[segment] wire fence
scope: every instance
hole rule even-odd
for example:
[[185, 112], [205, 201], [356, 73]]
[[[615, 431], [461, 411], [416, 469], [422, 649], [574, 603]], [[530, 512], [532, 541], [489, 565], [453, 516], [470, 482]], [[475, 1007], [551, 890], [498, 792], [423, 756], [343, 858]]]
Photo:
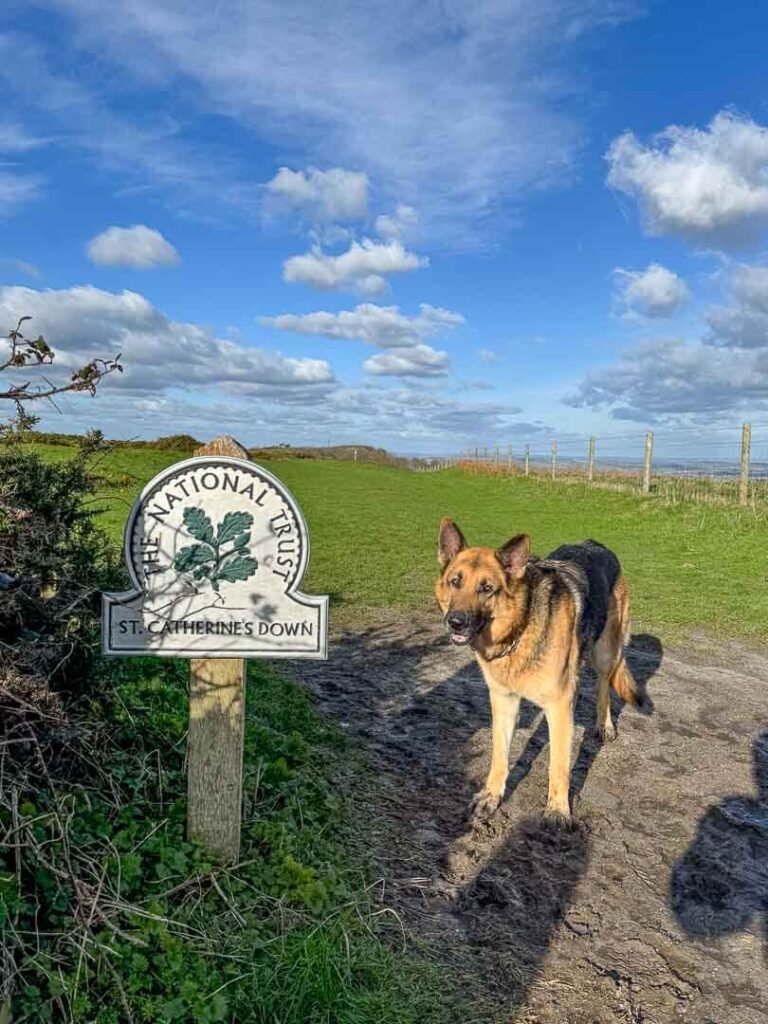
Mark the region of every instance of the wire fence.
[[[643, 494], [673, 503], [688, 501], [747, 506], [768, 503], [768, 428], [765, 437], [753, 441], [751, 425], [747, 423], [731, 437], [716, 434], [708, 439], [691, 431], [662, 434], [647, 433], [607, 435], [587, 438], [549, 439], [545, 441], [466, 448], [457, 458], [414, 459], [414, 469], [428, 471], [457, 465], [464, 473], [506, 476], [523, 476], [565, 484], [583, 485], [617, 491]], [[691, 450], [707, 453], [696, 457], [690, 455]]]

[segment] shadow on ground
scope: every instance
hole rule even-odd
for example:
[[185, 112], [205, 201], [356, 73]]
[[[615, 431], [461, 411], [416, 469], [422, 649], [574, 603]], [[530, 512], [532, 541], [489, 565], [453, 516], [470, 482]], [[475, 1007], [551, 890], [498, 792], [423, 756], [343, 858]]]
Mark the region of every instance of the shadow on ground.
[[[600, 930], [602, 912], [594, 906], [573, 906], [596, 859], [595, 798], [601, 787], [589, 785], [596, 770], [610, 774], [612, 803], [620, 806], [637, 771], [637, 736], [631, 756], [631, 775], [627, 771], [627, 750], [622, 748], [625, 719], [635, 729], [650, 720], [614, 701], [614, 720], [619, 719], [619, 740], [602, 748], [590, 733], [595, 720], [595, 684], [591, 673], [584, 672], [576, 709], [576, 723], [585, 730], [576, 754], [572, 784], [578, 827], [560, 833], [542, 826], [540, 815], [547, 799], [547, 725], [536, 706], [522, 704], [518, 736], [513, 743], [507, 798], [489, 823], [471, 826], [465, 818], [466, 805], [485, 777], [490, 753], [488, 693], [473, 659], [449, 646], [434, 624], [377, 627], [337, 639], [330, 663], [304, 663], [299, 671], [314, 692], [318, 705], [367, 746], [378, 777], [377, 805], [366, 809], [372, 844], [379, 859], [389, 898], [394, 899], [415, 933], [432, 946], [477, 1008], [477, 1022], [526, 1021], [586, 1024], [644, 1019], [596, 1011], [593, 992], [587, 993], [590, 1016], [566, 1018], [558, 1000], [531, 1010], [528, 999], [559, 934], [588, 941]], [[646, 699], [646, 713], [654, 707], [647, 690], [662, 661], [662, 645], [655, 636], [633, 635], [627, 658]], [[608, 842], [613, 857], [620, 859], [621, 831]], [[608, 967], [602, 980], [615, 987]], [[618, 906], [610, 912], [626, 916]]]
[[670, 905], [688, 937], [711, 939], [748, 931], [755, 923], [764, 935], [763, 958], [768, 969], [768, 729], [763, 729], [752, 742], [753, 777], [757, 791], [756, 796], [730, 796], [709, 809], [700, 822], [694, 842], [674, 867], [670, 887]]

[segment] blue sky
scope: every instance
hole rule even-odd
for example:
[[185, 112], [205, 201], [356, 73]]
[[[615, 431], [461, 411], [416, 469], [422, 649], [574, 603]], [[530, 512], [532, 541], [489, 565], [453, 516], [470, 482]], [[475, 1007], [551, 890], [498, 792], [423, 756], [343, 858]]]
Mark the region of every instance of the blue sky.
[[12, 3], [0, 27], [0, 311], [8, 324], [28, 313], [57, 350], [60, 373], [94, 355], [122, 353], [126, 374], [106, 381], [98, 398], [70, 397], [44, 413], [44, 428], [70, 431], [98, 425], [109, 437], [233, 433], [245, 443], [376, 443], [401, 452], [452, 453], [468, 446], [529, 443], [543, 451], [556, 436], [563, 452], [580, 452], [591, 433], [630, 455], [652, 428], [673, 454], [706, 455], [737, 446], [740, 422], [768, 423], [768, 84], [762, 50], [768, 13], [748, 2], [683, 4], [587, 0], [350, 3], [124, 0], [117, 6], [90, 0]]

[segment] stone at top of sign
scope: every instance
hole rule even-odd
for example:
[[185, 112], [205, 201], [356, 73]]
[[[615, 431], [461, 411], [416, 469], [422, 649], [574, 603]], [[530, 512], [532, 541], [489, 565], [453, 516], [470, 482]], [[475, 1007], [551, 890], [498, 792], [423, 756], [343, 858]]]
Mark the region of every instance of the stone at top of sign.
[[239, 443], [236, 439], [228, 435], [224, 435], [214, 439], [195, 450], [195, 456], [221, 455], [248, 460], [249, 456], [248, 452], [244, 446]]
[[309, 557], [309, 539], [306, 523], [295, 499], [280, 481], [263, 467], [229, 453], [246, 450], [231, 438], [219, 438], [199, 450], [200, 454], [166, 468], [146, 486], [129, 515], [125, 533], [125, 558], [134, 589], [123, 593], [103, 595], [103, 649], [106, 654], [125, 655], [149, 653], [178, 657], [211, 658], [288, 657], [325, 658], [327, 649], [327, 596], [308, 596], [297, 590]]

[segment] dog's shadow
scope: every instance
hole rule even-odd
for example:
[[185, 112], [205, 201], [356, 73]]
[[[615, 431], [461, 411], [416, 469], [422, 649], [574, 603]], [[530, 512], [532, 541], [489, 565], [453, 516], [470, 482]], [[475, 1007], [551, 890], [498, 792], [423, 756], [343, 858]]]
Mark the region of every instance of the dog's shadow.
[[[519, 727], [529, 729], [542, 716], [517, 759], [512, 764], [500, 821], [479, 825], [481, 833], [487, 827], [502, 840], [491, 844], [489, 856], [464, 878], [458, 897], [458, 906], [464, 910], [469, 940], [488, 965], [495, 965], [499, 974], [506, 974], [510, 965], [514, 964], [515, 981], [512, 987], [508, 981], [501, 986], [520, 1008], [528, 1005], [529, 995], [538, 978], [556, 932], [565, 924], [576, 929], [583, 926], [577, 915], [571, 922], [574, 894], [587, 871], [591, 852], [591, 830], [577, 818], [571, 829], [554, 828], [541, 818], [528, 812], [523, 818], [508, 802], [548, 742], [546, 718], [537, 706], [525, 701], [520, 710]], [[592, 671], [582, 671], [575, 713], [576, 724], [584, 727], [584, 735], [571, 774], [571, 801], [580, 792], [602, 745], [594, 730], [596, 715], [596, 681]], [[644, 634], [633, 636], [625, 653], [637, 685], [641, 713], [650, 714], [653, 708], [646, 686], [662, 662], [662, 645], [656, 637]], [[612, 716], [617, 723], [625, 705], [612, 693]], [[454, 845], [472, 850], [474, 829]]]
[[[446, 965], [457, 955], [471, 959], [479, 983], [471, 986], [474, 1000], [491, 994], [497, 1011], [503, 1004], [507, 1020], [514, 1020], [514, 1007], [521, 1006], [534, 983], [557, 928], [568, 918], [576, 889], [588, 866], [591, 842], [588, 829], [552, 830], [545, 827], [535, 808], [510, 798], [548, 742], [546, 720], [536, 723], [541, 711], [531, 703], [521, 703], [519, 727], [532, 731], [521, 753], [513, 743], [511, 770], [504, 804], [489, 822], [469, 827], [465, 816], [469, 798], [480, 785], [490, 748], [487, 732], [491, 717], [487, 689], [476, 664], [448, 648], [447, 638], [417, 624], [405, 633], [378, 626], [337, 641], [331, 662], [303, 662], [301, 675], [313, 688], [320, 707], [335, 716], [366, 745], [381, 781], [393, 829], [380, 850], [402, 906], [446, 947]], [[590, 733], [595, 723], [595, 683], [590, 673], [583, 673], [574, 717], [586, 729], [573, 770], [574, 789], [580, 791], [601, 747]], [[662, 646], [654, 636], [634, 635], [627, 649], [627, 660], [649, 711], [646, 687], [662, 660]], [[433, 879], [428, 891], [435, 918], [425, 911], [424, 879]], [[614, 697], [614, 720], [622, 714], [621, 702]], [[539, 809], [543, 810], [546, 794], [543, 790]]]
[[754, 795], [734, 794], [711, 806], [701, 820], [694, 841], [674, 867], [669, 890], [670, 906], [688, 938], [712, 939], [741, 932], [748, 933], [753, 926], [761, 928], [764, 938], [763, 957], [768, 968], [768, 728], [764, 728], [752, 740], [753, 774], [756, 790]]
[[[593, 670], [584, 668], [581, 675], [574, 715], [576, 724], [584, 727], [584, 735], [571, 771], [570, 792], [571, 804], [578, 797], [602, 746], [594, 728], [596, 720], [596, 678]], [[631, 638], [625, 656], [637, 684], [640, 712], [646, 715], [653, 714], [654, 706], [648, 692], [648, 683], [661, 664], [663, 653], [660, 640], [651, 634], [634, 634]], [[510, 767], [505, 799], [509, 799], [530, 771], [537, 758], [548, 744], [548, 730], [545, 717], [537, 706], [527, 701], [521, 701], [519, 727], [525, 729], [532, 726], [537, 717], [541, 718], [537, 727], [529, 738], [522, 752]], [[625, 704], [612, 690], [611, 695], [611, 711], [614, 722], [617, 726]]]

